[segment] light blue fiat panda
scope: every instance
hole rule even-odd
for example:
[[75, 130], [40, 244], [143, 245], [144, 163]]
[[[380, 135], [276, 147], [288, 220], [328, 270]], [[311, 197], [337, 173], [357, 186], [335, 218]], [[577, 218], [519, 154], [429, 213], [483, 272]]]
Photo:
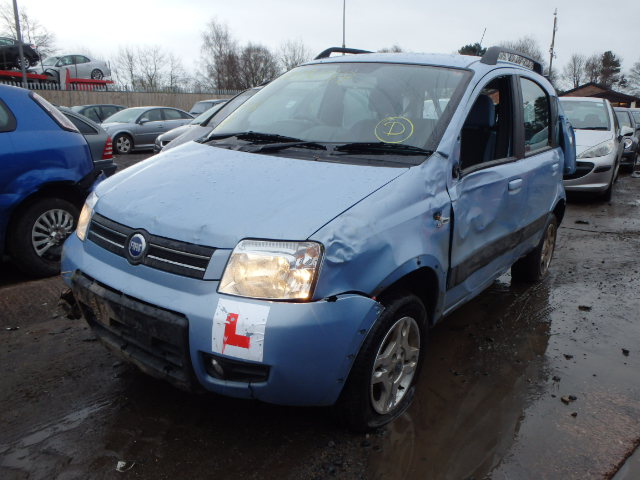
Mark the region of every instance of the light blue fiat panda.
[[206, 139], [181, 146], [129, 168], [100, 184], [84, 205], [76, 232], [64, 245], [63, 272], [85, 319], [105, 345], [147, 373], [186, 389], [201, 388], [224, 395], [289, 405], [337, 405], [349, 426], [359, 431], [379, 427], [401, 414], [411, 402], [431, 326], [482, 291], [509, 268], [516, 280], [537, 281], [546, 274], [552, 258], [557, 230], [566, 206], [562, 178], [575, 167], [573, 131], [565, 122], [556, 94], [537, 62], [528, 60], [532, 69], [497, 58], [505, 50], [490, 48], [482, 58], [456, 55], [371, 53], [334, 47], [271, 82], [217, 126]]

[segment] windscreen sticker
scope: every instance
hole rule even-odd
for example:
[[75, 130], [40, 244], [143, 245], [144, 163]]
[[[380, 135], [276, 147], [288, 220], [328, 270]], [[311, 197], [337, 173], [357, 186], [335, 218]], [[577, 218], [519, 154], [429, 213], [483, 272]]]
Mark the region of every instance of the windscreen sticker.
[[386, 117], [377, 124], [375, 128], [375, 135], [378, 140], [385, 143], [401, 143], [409, 139], [414, 134], [414, 126], [412, 122], [405, 117]]
[[265, 331], [270, 307], [226, 299], [219, 299], [213, 319], [212, 332], [212, 352], [248, 360], [261, 362], [263, 358]]

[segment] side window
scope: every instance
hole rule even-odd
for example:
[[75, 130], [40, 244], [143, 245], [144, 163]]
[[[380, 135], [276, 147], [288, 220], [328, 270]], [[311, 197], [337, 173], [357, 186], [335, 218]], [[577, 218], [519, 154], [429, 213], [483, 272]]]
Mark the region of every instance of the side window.
[[162, 116], [162, 112], [161, 109], [153, 109], [155, 110], [150, 110], [143, 114], [140, 120], [148, 122], [158, 121], [162, 121], [163, 120]]
[[87, 123], [81, 120], [76, 117], [69, 115], [67, 117], [78, 129], [83, 135], [91, 135], [99, 133], [92, 127]]
[[180, 112], [176, 110], [170, 109], [163, 109], [164, 116], [165, 120], [178, 120], [183, 118]]
[[84, 63], [88, 63], [90, 61], [87, 57], [80, 55], [76, 55], [75, 58], [75, 63], [80, 64]]
[[102, 108], [101, 106], [102, 112], [102, 117], [105, 119], [114, 114], [119, 110], [115, 107], [107, 106], [103, 106]]
[[495, 160], [505, 159], [513, 156], [513, 109], [512, 76], [504, 76], [494, 79], [483, 88], [477, 97], [466, 119], [461, 132], [461, 168], [464, 169]]
[[60, 58], [59, 63], [61, 66], [65, 66], [72, 65], [73, 63], [73, 56], [69, 55], [68, 56], [64, 56]]
[[16, 121], [14, 116], [5, 104], [0, 99], [0, 132], [7, 132], [15, 130], [16, 126]]
[[82, 114], [88, 118], [100, 124], [102, 120], [100, 118], [99, 113], [96, 107], [90, 107], [85, 110]]
[[549, 98], [544, 90], [536, 83], [526, 78], [521, 77], [520, 80], [522, 93], [523, 109], [524, 131], [525, 154], [530, 154], [551, 145], [551, 119]]

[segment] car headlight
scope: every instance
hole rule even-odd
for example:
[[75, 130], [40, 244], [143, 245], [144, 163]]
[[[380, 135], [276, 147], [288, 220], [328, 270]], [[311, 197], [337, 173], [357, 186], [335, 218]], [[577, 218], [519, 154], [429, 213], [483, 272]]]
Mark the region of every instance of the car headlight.
[[95, 205], [98, 199], [98, 197], [93, 191], [86, 200], [79, 217], [76, 230], [76, 234], [81, 241], [85, 240], [87, 232], [91, 219]]
[[251, 240], [241, 240], [233, 251], [223, 274], [218, 292], [238, 296], [274, 300], [307, 300], [311, 297], [322, 258], [322, 245], [316, 242], [307, 241], [299, 242]]
[[614, 140], [608, 140], [601, 143], [582, 152], [577, 158], [590, 158], [606, 156], [612, 152], [614, 147]]
[[627, 150], [631, 148], [633, 144], [633, 140], [631, 138], [627, 137], [625, 137], [624, 142], [624, 149]]

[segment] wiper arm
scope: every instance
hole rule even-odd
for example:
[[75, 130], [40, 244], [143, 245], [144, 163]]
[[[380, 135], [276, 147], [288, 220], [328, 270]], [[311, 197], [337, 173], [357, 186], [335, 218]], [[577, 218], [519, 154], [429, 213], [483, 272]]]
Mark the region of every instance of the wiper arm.
[[574, 129], [583, 130], [608, 130], [608, 127], [582, 127], [578, 128], [574, 127]]
[[349, 153], [383, 154], [410, 155], [431, 155], [433, 151], [409, 145], [387, 143], [383, 142], [358, 142], [356, 143], [349, 143], [335, 147], [334, 151], [338, 152]]
[[295, 147], [312, 149], [321, 150], [327, 150], [327, 147], [319, 143], [310, 141], [288, 141], [290, 142], [271, 143], [258, 145], [253, 148], [248, 148], [243, 150], [250, 153], [257, 153], [267, 151], [277, 151], [289, 148]]
[[277, 134], [266, 133], [250, 131], [239, 132], [224, 134], [210, 135], [205, 139], [204, 143], [217, 140], [233, 137], [250, 142], [303, 142], [303, 140], [297, 138], [285, 136]]

